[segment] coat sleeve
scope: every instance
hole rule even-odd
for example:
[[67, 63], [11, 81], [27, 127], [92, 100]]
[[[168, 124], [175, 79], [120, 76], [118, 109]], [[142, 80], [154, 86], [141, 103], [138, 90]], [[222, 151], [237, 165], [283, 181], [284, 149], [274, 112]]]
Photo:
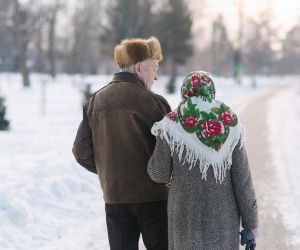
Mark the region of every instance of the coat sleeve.
[[158, 136], [157, 139], [155, 148], [153, 153], [151, 157], [148, 162], [148, 166], [147, 168], [148, 174], [153, 181], [160, 183], [169, 183], [170, 181], [173, 167], [172, 160], [171, 152], [169, 147], [166, 141], [162, 139]]
[[89, 125], [87, 114], [85, 108], [83, 108], [83, 119], [79, 126], [73, 146], [73, 147], [72, 151], [75, 158], [78, 163], [89, 171], [97, 174], [96, 166], [95, 165], [93, 149], [92, 137], [92, 133], [91, 129]]
[[249, 166], [247, 155], [246, 151], [244, 147], [240, 148], [240, 143], [235, 148], [233, 152], [232, 161], [231, 176], [233, 184], [234, 191], [242, 221], [242, 227], [248, 230], [256, 229], [258, 226], [258, 220], [257, 203], [253, 184]]
[[157, 102], [158, 105], [162, 115], [162, 119], [163, 117], [164, 116], [170, 112], [171, 112], [171, 108], [168, 102], [165, 98], [161, 96], [156, 94], [156, 97], [158, 101]]

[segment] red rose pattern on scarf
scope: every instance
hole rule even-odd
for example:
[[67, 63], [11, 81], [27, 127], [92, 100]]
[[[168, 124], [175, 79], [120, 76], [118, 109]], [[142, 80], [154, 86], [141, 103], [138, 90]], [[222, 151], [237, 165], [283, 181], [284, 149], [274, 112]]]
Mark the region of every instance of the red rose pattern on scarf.
[[221, 132], [222, 126], [221, 128], [221, 123], [219, 121], [212, 119], [207, 120], [209, 121], [204, 121], [200, 122], [201, 128], [203, 129], [202, 132], [203, 137], [209, 138], [210, 137], [219, 135]]
[[[237, 126], [238, 120], [237, 116], [232, 112], [230, 108], [223, 103], [221, 105], [219, 108], [215, 107], [211, 108], [211, 112], [207, 113], [196, 108], [196, 104], [193, 104], [191, 98], [189, 98], [182, 101], [177, 110], [170, 112], [167, 116], [170, 120], [177, 123], [179, 122], [184, 129], [186, 131], [190, 133], [196, 133], [196, 135], [201, 142], [207, 146], [217, 151], [219, 151], [222, 146], [226, 141], [231, 127]], [[182, 112], [181, 110], [181, 106], [184, 105]]]
[[223, 123], [226, 124], [230, 124], [234, 122], [234, 119], [228, 111], [222, 113], [220, 113], [220, 117], [221, 117]]
[[201, 83], [201, 79], [196, 75], [193, 75], [191, 79], [191, 85], [196, 88], [198, 88], [199, 87]]
[[191, 116], [187, 116], [189, 117], [185, 118], [184, 122], [185, 126], [189, 128], [193, 128], [198, 122], [196, 118], [197, 117]]

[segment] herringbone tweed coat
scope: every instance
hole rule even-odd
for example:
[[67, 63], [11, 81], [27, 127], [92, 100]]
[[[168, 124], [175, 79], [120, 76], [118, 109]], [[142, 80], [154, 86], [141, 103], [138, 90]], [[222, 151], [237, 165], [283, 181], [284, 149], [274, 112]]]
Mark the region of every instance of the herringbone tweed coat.
[[238, 144], [233, 152], [231, 169], [227, 173], [225, 181], [221, 184], [217, 183], [211, 168], [208, 172], [207, 180], [201, 179], [201, 174], [197, 165], [190, 170], [188, 164], [182, 165], [176, 153], [172, 156], [168, 145], [165, 140], [158, 136], [156, 146], [153, 154], [148, 163], [148, 173], [153, 180], [160, 183], [168, 183], [170, 180], [170, 187], [168, 201], [169, 249], [174, 250], [239, 250], [239, 242], [240, 220], [241, 217], [243, 228], [249, 229], [254, 229], [258, 227], [258, 218], [255, 194], [245, 149]]

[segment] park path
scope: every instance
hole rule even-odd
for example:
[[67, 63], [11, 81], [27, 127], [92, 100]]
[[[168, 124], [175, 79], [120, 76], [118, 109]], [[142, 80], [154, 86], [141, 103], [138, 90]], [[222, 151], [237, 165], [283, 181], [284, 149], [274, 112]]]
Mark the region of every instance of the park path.
[[268, 250], [268, 249], [297, 250], [289, 247], [288, 232], [285, 228], [281, 215], [275, 201], [276, 197], [280, 192], [280, 188], [274, 172], [275, 167], [273, 165], [271, 155], [269, 151], [271, 146], [268, 140], [269, 134], [267, 116], [269, 108], [268, 101], [283, 89], [291, 87], [291, 83], [287, 83], [275, 86], [257, 95], [249, 101], [246, 106], [244, 105], [241, 106], [235, 105], [241, 121], [246, 126], [246, 146], [257, 197], [259, 210], [259, 231], [260, 235], [257, 241], [257, 249]]

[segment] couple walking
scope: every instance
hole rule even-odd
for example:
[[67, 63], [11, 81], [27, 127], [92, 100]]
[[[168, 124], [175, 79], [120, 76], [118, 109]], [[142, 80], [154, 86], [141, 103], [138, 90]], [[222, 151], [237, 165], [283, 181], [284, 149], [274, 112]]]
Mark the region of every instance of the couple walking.
[[158, 62], [162, 60], [162, 51], [159, 41], [154, 37], [147, 39], [126, 39], [114, 48], [114, 57], [120, 71], [114, 75], [112, 81], [93, 95], [83, 108], [83, 119], [78, 129], [73, 148], [73, 153], [78, 163], [88, 170], [98, 175], [104, 196], [107, 226], [110, 248], [114, 250], [137, 250], [140, 233], [148, 250], [156, 249], [197, 250], [239, 249], [240, 218], [243, 227], [255, 240], [258, 224], [256, 200], [246, 153], [243, 141], [244, 129], [232, 110], [222, 102], [215, 99], [215, 85], [210, 75], [203, 71], [194, 71], [185, 76], [181, 89], [181, 101], [173, 112], [167, 101], [161, 96], [151, 91], [152, 84], [157, 78]]

